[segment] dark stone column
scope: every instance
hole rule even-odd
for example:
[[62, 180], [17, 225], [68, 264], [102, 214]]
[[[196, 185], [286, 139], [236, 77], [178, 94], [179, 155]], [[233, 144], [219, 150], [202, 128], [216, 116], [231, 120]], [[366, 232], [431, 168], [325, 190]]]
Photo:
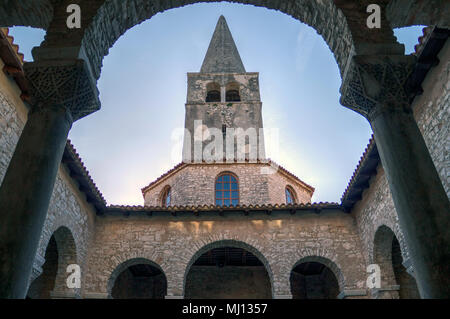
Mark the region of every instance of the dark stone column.
[[73, 121], [98, 109], [99, 105], [97, 91], [89, 77], [85, 62], [82, 60], [54, 61], [28, 63], [24, 66], [33, 100], [28, 119], [17, 145], [0, 189], [0, 298], [25, 298], [28, 283], [55, 181], [69, 131]]
[[53, 188], [54, 183], [72, 121], [71, 115], [66, 108], [55, 106], [48, 106], [35, 109], [29, 114], [27, 122], [17, 145], [0, 190], [1, 213], [0, 218], [0, 263], [2, 267], [0, 273], [0, 298], [24, 298], [33, 263]]
[[354, 56], [343, 86], [341, 103], [363, 115], [368, 119], [372, 127], [375, 139], [390, 188], [402, 230], [408, 247], [422, 298], [450, 298], [450, 208], [449, 201], [425, 143], [414, 118], [404, 86], [415, 62], [414, 56]]

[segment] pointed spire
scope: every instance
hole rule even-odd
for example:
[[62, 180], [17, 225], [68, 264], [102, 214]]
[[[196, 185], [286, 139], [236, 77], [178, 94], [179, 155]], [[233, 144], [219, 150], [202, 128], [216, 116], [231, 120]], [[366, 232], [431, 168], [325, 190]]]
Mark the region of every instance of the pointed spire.
[[224, 16], [222, 15], [219, 19], [201, 68], [201, 73], [244, 73], [246, 72], [238, 51]]

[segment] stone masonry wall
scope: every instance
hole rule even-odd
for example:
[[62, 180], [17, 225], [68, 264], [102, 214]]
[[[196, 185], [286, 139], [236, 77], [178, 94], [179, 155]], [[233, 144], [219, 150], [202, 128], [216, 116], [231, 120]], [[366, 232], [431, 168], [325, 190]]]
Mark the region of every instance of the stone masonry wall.
[[[76, 244], [76, 258], [77, 262], [82, 268], [82, 276], [85, 270], [84, 265], [87, 258], [89, 242], [92, 236], [95, 213], [92, 207], [87, 203], [84, 195], [80, 193], [76, 184], [69, 176], [65, 167], [61, 164], [56, 180], [47, 216], [39, 244], [31, 281], [35, 279], [42, 271], [42, 267], [45, 261], [44, 257], [47, 246], [51, 236], [59, 227], [66, 226], [70, 231]], [[20, 98], [20, 91], [13, 80], [0, 71], [0, 184], [5, 174], [9, 163], [12, 157], [14, 150], [26, 121], [28, 110]], [[3, 69], [3, 63], [0, 59], [0, 69]], [[65, 273], [65, 270], [60, 270], [59, 273]], [[63, 287], [55, 287], [56, 291]]]
[[290, 178], [279, 172], [272, 174], [261, 174], [261, 171], [266, 172], [269, 166], [265, 164], [233, 163], [235, 164], [191, 164], [184, 167], [156, 185], [145, 194], [145, 205], [150, 206], [161, 206], [161, 200], [162, 192], [166, 186], [171, 186], [171, 205], [215, 205], [215, 193], [214, 193], [216, 177], [223, 172], [231, 172], [237, 176], [239, 184], [240, 205], [273, 204], [279, 204], [286, 203], [284, 189], [288, 184], [293, 188], [300, 202], [305, 203], [310, 202], [312, 195], [301, 185], [292, 178]]
[[350, 215], [339, 211], [327, 211], [320, 214], [311, 213], [272, 215], [257, 213], [246, 216], [236, 213], [222, 216], [202, 214], [198, 216], [159, 216], [148, 217], [145, 213], [141, 216], [123, 217], [104, 216], [97, 219], [95, 231], [95, 241], [89, 261], [86, 296], [108, 296], [108, 282], [114, 270], [124, 262], [137, 258], [145, 258], [158, 265], [164, 273], [167, 279], [169, 296], [182, 296], [187, 272], [198, 256], [213, 248], [224, 247], [234, 247], [246, 249], [260, 259], [265, 266], [271, 280], [272, 295], [291, 295], [289, 279], [291, 271], [298, 261], [308, 258], [312, 261], [328, 261], [339, 280], [340, 290], [349, 289], [365, 289], [365, 265], [354, 220]]
[[191, 299], [246, 299], [250, 298], [255, 299], [270, 299], [272, 295], [269, 278], [266, 271], [263, 266], [227, 266], [220, 268], [216, 266], [192, 266], [186, 280], [186, 298]]
[[450, 198], [450, 94], [450, 41], [447, 41], [445, 46], [441, 50], [438, 56], [440, 63], [429, 72], [422, 85], [424, 92], [421, 96], [416, 97], [413, 103], [414, 115], [421, 131], [443, 184], [446, 193]]

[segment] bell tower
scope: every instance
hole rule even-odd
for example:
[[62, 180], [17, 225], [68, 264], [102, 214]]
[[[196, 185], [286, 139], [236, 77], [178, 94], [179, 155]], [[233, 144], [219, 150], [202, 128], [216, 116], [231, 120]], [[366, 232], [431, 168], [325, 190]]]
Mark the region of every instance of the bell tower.
[[[262, 105], [259, 86], [259, 73], [246, 71], [225, 18], [221, 16], [218, 21], [200, 71], [199, 73], [187, 73], [188, 83], [185, 122], [185, 135], [183, 149], [183, 162], [215, 162], [265, 159], [264, 140], [262, 130], [263, 126], [261, 109]], [[223, 152], [219, 149], [221, 144]]]

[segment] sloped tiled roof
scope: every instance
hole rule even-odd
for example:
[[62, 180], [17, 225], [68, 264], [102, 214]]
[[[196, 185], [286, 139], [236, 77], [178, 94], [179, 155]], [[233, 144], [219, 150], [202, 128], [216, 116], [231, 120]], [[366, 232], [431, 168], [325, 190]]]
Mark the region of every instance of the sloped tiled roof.
[[319, 214], [323, 210], [342, 210], [341, 205], [337, 203], [321, 202], [320, 203], [292, 204], [283, 204], [251, 205], [224, 206], [212, 205], [186, 206], [170, 206], [166, 207], [158, 206], [133, 206], [111, 205], [106, 207], [105, 214], [115, 214], [128, 216], [132, 214], [140, 214], [145, 213], [148, 215], [152, 215], [155, 213], [170, 213], [175, 216], [179, 213], [193, 213], [198, 216], [201, 213], [210, 213], [214, 212], [220, 215], [229, 212], [241, 212], [245, 215], [257, 211], [264, 212], [269, 215], [273, 212], [287, 212], [294, 214], [300, 211], [312, 211]]
[[2, 34], [3, 35], [2, 40], [4, 40], [8, 41], [9, 45], [8, 48], [14, 52], [14, 56], [18, 59], [19, 64], [23, 64], [24, 62], [24, 55], [20, 52], [19, 51], [19, 47], [18, 45], [14, 43], [14, 36], [13, 38], [10, 34], [9, 36], [9, 28], [0, 28], [0, 31]]
[[21, 98], [24, 100], [28, 100], [28, 86], [23, 71], [24, 55], [19, 52], [19, 46], [14, 43], [14, 38], [9, 35], [9, 28], [0, 28], [0, 58], [4, 64], [3, 71], [9, 75], [12, 76], [15, 81], [22, 92]]
[[419, 43], [415, 47], [415, 52], [413, 53], [417, 58], [417, 62], [412, 73], [409, 78], [405, 86], [406, 90], [409, 92], [410, 98], [410, 102], [412, 102], [416, 96], [421, 94], [423, 91], [421, 85], [426, 76], [431, 68], [439, 63], [438, 54], [444, 45], [450, 34], [450, 30], [439, 28], [435, 26], [431, 26], [423, 29], [423, 35], [418, 39]]
[[414, 55], [419, 56], [424, 48], [430, 37], [433, 31], [433, 27], [431, 26], [426, 26], [428, 27], [424, 27], [422, 31], [422, 35], [418, 38], [418, 44], [416, 44], [414, 48], [415, 50]]
[[373, 136], [372, 136], [348, 184], [348, 185], [341, 198], [341, 204], [343, 208], [347, 211], [349, 211], [357, 201], [361, 200], [363, 191], [369, 187], [369, 181], [372, 176], [376, 173], [377, 167], [380, 162], [380, 160], [376, 144]]
[[67, 140], [62, 160], [62, 162], [69, 169], [70, 175], [73, 179], [77, 181], [79, 188], [86, 196], [87, 201], [93, 205], [97, 210], [98, 213], [104, 210], [106, 206], [106, 201], [94, 182], [89, 172], [85, 166], [81, 158], [72, 144], [70, 140]]

